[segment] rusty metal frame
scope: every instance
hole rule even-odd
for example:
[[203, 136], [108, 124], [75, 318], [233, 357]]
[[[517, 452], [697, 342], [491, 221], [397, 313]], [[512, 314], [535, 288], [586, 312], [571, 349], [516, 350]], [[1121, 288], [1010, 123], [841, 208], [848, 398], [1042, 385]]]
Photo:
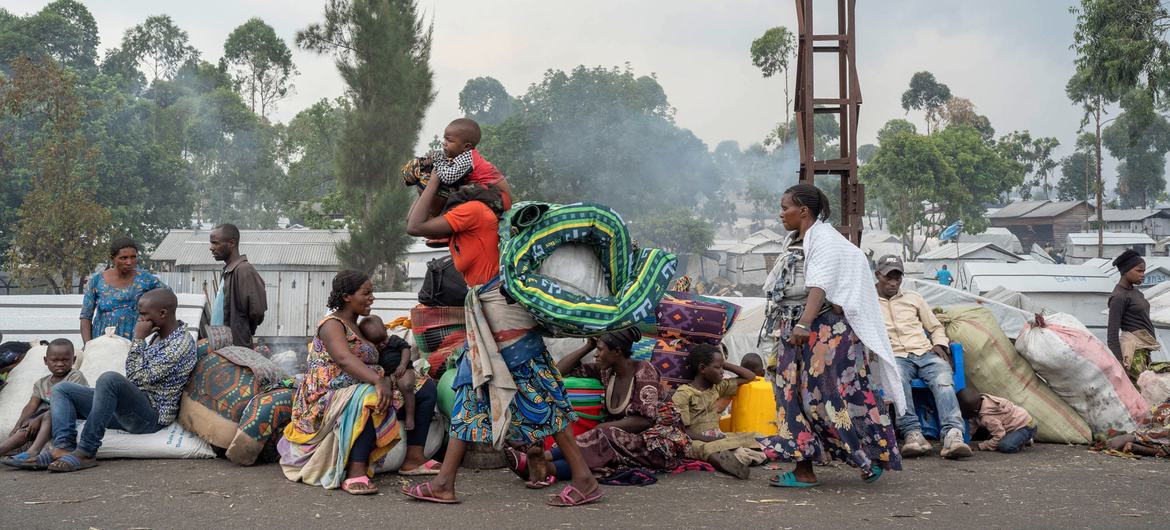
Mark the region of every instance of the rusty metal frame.
[[[837, 0], [837, 34], [813, 34], [813, 0], [795, 0], [798, 25], [798, 41], [795, 109], [800, 158], [799, 182], [813, 184], [817, 175], [837, 175], [841, 180], [841, 222], [837, 229], [855, 244], [860, 246], [864, 208], [864, 188], [858, 179], [857, 144], [857, 128], [860, 105], [862, 101], [856, 66], [855, 11], [856, 0]], [[816, 160], [814, 119], [816, 114], [835, 114], [840, 124], [839, 158]], [[833, 54], [837, 56], [838, 72], [837, 95], [832, 98], [819, 98], [815, 96], [813, 68], [816, 53]]]

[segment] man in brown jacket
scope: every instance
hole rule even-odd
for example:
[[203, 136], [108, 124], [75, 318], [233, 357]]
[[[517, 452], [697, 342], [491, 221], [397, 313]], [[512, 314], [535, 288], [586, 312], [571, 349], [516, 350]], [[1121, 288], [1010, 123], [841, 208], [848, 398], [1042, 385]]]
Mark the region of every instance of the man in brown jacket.
[[263, 320], [267, 307], [264, 281], [256, 270], [239, 251], [240, 231], [234, 224], [221, 224], [210, 233], [210, 250], [214, 258], [225, 263], [218, 291], [209, 305], [204, 309], [199, 329], [200, 338], [206, 336], [208, 326], [226, 326], [231, 328], [234, 345], [253, 348], [253, 335]]

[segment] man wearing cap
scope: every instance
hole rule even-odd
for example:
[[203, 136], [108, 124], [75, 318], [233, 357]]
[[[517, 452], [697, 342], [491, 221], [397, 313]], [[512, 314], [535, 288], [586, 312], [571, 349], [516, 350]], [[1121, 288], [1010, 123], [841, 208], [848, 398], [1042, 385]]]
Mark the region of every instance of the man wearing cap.
[[948, 351], [949, 343], [944, 328], [921, 295], [915, 292], [901, 290], [904, 271], [903, 262], [897, 256], [887, 255], [877, 259], [875, 273], [879, 302], [892, 347], [900, 369], [908, 408], [907, 413], [896, 419], [896, 427], [904, 439], [901, 455], [910, 457], [925, 454], [934, 448], [923, 436], [920, 423], [914, 411], [911, 384], [912, 379], [922, 379], [929, 387], [934, 397], [940, 421], [943, 441], [941, 456], [948, 458], [959, 458], [972, 456], [972, 450], [963, 440], [963, 422], [954, 386]]

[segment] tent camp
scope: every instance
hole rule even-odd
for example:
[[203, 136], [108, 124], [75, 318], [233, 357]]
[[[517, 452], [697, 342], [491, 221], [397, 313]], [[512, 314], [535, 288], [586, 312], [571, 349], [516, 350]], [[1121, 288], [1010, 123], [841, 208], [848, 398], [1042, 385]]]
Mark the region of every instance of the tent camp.
[[920, 255], [917, 260], [923, 264], [923, 278], [929, 278], [934, 277], [936, 273], [945, 264], [951, 272], [957, 271], [962, 264], [974, 262], [999, 263], [1016, 263], [1021, 261], [1020, 257], [1013, 253], [992, 243], [981, 242], [977, 243], [961, 242], [942, 245], [930, 252]]
[[1079, 265], [1054, 265], [1029, 262], [1021, 262], [1016, 264], [994, 263], [964, 263], [958, 279], [959, 287], [974, 294], [983, 295], [1000, 287], [1026, 295], [1041, 306], [1073, 315], [1090, 327], [1103, 327], [1106, 323], [1101, 311], [1107, 304], [1108, 298], [1116, 284], [1106, 272], [1094, 267]]
[[[1103, 244], [1103, 257], [1111, 259], [1121, 254], [1124, 250], [1132, 248], [1144, 256], [1148, 256], [1153, 253], [1155, 242], [1151, 237], [1143, 233], [1126, 233], [1106, 232], [1102, 234]], [[1068, 234], [1065, 245], [1066, 261], [1070, 264], [1080, 264], [1090, 259], [1098, 257], [1098, 233], [1094, 232], [1072, 233]]]

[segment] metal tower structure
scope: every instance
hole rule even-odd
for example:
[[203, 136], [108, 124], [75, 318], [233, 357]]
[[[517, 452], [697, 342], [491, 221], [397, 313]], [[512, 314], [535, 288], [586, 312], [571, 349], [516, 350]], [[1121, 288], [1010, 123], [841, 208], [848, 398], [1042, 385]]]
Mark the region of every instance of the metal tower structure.
[[[837, 0], [837, 32], [832, 34], [814, 34], [812, 0], [795, 0], [798, 24], [798, 41], [795, 109], [800, 158], [799, 182], [813, 184], [818, 175], [838, 176], [841, 184], [840, 210], [841, 222], [838, 229], [856, 245], [860, 245], [864, 210], [864, 197], [863, 186], [858, 179], [857, 144], [857, 129], [859, 110], [862, 100], [856, 67], [855, 12], [856, 0]], [[816, 114], [830, 114], [836, 116], [840, 125], [839, 157], [822, 160], [816, 160], [814, 119]], [[814, 79], [814, 54], [836, 55], [837, 68], [833, 73], [838, 81], [835, 97], [817, 97]]]

